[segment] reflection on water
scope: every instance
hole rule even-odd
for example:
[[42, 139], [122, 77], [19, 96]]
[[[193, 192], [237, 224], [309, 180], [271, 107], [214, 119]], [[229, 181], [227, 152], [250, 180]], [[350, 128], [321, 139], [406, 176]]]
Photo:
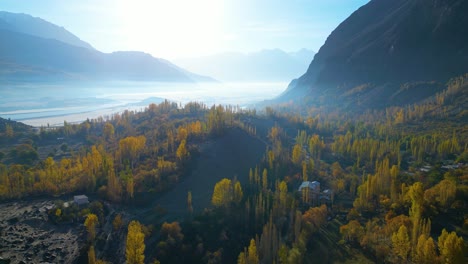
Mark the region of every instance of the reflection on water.
[[219, 104], [244, 106], [257, 102], [273, 98], [281, 93], [286, 87], [288, 83], [223, 83], [189, 84], [126, 82], [124, 83], [114, 83], [94, 84], [78, 86], [74, 85], [29, 85], [2, 87], [0, 91], [0, 117], [20, 121], [33, 126], [62, 125], [64, 121], [71, 122], [79, 122], [101, 116], [109, 116], [113, 113], [120, 112], [127, 109], [139, 111], [144, 109], [145, 105], [138, 103], [152, 97], [157, 103], [158, 97], [183, 104], [192, 101], [202, 102], [208, 105]]

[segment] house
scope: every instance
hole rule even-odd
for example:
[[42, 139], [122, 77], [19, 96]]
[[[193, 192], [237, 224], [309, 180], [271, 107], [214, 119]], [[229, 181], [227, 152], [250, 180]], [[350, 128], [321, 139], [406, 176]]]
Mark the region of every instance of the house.
[[317, 204], [319, 200], [320, 192], [320, 183], [317, 181], [309, 182], [311, 181], [303, 181], [298, 190], [301, 192], [303, 199], [306, 203], [308, 203], [312, 202], [313, 204]]
[[325, 199], [326, 200], [331, 200], [332, 192], [332, 190], [328, 189], [324, 190], [321, 194], [321, 198]]
[[82, 205], [90, 203], [89, 202], [88, 197], [85, 195], [76, 195], [78, 196], [74, 196], [74, 203], [78, 205]]
[[304, 188], [308, 188], [309, 190], [310, 191], [314, 193], [320, 193], [320, 183], [317, 181], [311, 181], [313, 182], [307, 181], [303, 181], [298, 190], [300, 193]]

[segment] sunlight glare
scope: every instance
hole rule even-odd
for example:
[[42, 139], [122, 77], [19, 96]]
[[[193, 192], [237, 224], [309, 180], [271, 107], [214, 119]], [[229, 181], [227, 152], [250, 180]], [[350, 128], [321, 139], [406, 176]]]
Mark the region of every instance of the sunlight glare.
[[125, 45], [135, 47], [136, 50], [143, 50], [151, 53], [155, 56], [177, 57], [197, 53], [210, 53], [216, 50], [223, 39], [222, 35], [223, 19], [223, 1], [215, 0], [141, 0], [137, 1], [120, 1], [119, 15], [122, 25], [122, 32], [125, 36], [126, 41]]

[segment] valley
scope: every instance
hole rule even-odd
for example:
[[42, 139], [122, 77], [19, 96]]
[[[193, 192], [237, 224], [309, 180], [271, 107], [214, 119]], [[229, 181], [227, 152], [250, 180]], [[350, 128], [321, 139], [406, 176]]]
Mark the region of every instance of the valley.
[[[116, 0], [111, 7], [108, 2], [71, 1], [65, 6], [57, 0], [12, 2], [4, 0], [0, 7], [0, 41], [0, 263], [119, 263], [136, 264], [185, 263], [236, 264], [369, 263], [462, 264], [468, 261], [468, 90], [467, 0], [388, 0], [324, 1], [142, 1], [137, 4]], [[93, 41], [92, 45], [69, 32], [65, 26]], [[30, 10], [58, 24], [23, 13]]]

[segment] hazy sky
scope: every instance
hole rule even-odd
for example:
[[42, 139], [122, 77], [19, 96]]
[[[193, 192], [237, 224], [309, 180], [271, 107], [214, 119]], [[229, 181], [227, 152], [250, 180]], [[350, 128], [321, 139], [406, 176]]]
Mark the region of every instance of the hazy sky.
[[0, 10], [28, 14], [39, 17], [64, 27], [99, 50], [106, 52], [121, 50], [136, 50], [148, 52], [157, 57], [171, 58], [180, 57], [193, 57], [227, 51], [249, 52], [269, 48], [279, 48], [289, 52], [304, 48], [318, 50], [333, 29], [353, 12], [370, 0], [125, 0], [0, 0]]

